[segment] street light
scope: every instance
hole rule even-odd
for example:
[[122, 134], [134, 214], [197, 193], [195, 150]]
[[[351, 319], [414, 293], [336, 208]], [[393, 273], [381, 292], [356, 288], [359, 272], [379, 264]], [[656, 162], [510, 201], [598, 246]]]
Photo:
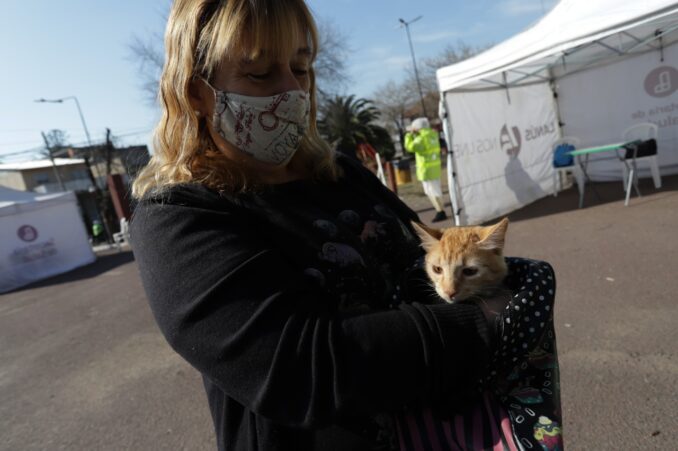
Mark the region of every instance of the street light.
[[418, 16], [408, 22], [401, 18], [398, 19], [401, 24], [401, 28], [404, 26], [406, 30], [414, 68], [415, 76], [417, 83], [424, 116], [428, 117], [425, 105], [424, 98], [419, 76], [413, 47], [410, 33], [409, 29], [409, 25], [421, 19], [423, 16]]
[[45, 98], [36, 99], [35, 102], [40, 103], [62, 103], [66, 100], [74, 100], [76, 104], [82, 124], [86, 134], [88, 145], [91, 149], [92, 146], [89, 132], [77, 97], [73, 96], [70, 96], [57, 99], [43, 99]]
[[[63, 98], [53, 99], [46, 99], [42, 98], [34, 100], [37, 103], [62, 103], [66, 100], [74, 100], [86, 135], [90, 156], [92, 155], [93, 150], [90, 135], [78, 100], [76, 96], [68, 96]], [[100, 180], [101, 174], [95, 160], [95, 168], [97, 176]], [[98, 183], [95, 179], [93, 181], [98, 190], [99, 188]], [[87, 163], [88, 167], [89, 169], [89, 163]]]

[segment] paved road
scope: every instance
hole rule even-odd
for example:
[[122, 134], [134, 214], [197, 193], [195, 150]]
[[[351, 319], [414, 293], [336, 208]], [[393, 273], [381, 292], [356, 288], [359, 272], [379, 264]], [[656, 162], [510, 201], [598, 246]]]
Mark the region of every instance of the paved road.
[[[608, 184], [599, 188], [602, 200], [586, 199], [591, 207], [579, 211], [573, 189], [555, 199], [546, 198], [511, 215], [507, 253], [549, 260], [558, 274], [556, 319], [562, 375], [566, 439], [569, 450], [627, 450], [674, 449], [678, 440], [678, 306], [675, 293], [678, 289], [678, 177], [665, 178], [665, 188], [658, 193], [642, 185], [647, 195], [624, 208], [620, 184]], [[165, 449], [208, 450], [214, 448], [213, 432], [199, 376], [170, 350], [157, 331], [143, 295], [130, 252], [102, 255], [95, 264], [17, 292], [0, 296], [0, 450], [146, 450]], [[429, 220], [433, 212], [421, 210], [422, 219]]]
[[93, 265], [53, 279], [41, 286], [0, 296], [0, 446], [1, 450], [207, 450], [215, 448], [209, 413], [198, 374], [172, 352], [158, 332], [144, 299], [131, 252], [102, 256]]

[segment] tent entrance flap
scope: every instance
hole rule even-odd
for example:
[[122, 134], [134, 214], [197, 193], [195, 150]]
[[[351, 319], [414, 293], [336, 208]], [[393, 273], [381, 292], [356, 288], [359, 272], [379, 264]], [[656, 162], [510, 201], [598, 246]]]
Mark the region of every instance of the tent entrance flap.
[[552, 193], [552, 178], [551, 147], [560, 134], [550, 83], [543, 83], [511, 88], [511, 103], [503, 90], [472, 92], [449, 92], [445, 96], [448, 119], [447, 124], [452, 130], [450, 148], [453, 154], [457, 188], [460, 193], [459, 199], [460, 224], [475, 224], [500, 216]]

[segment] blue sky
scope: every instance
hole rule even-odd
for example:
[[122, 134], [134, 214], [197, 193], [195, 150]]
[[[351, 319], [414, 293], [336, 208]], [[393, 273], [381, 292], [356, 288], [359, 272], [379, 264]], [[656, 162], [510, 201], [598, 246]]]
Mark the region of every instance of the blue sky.
[[[85, 134], [73, 101], [60, 104], [35, 103], [33, 99], [77, 96], [93, 141], [103, 141], [106, 126], [125, 144], [150, 144], [150, 132], [158, 117], [158, 110], [145, 101], [136, 65], [130, 58], [128, 47], [134, 35], [144, 38], [162, 33], [170, 1], [110, 0], [11, 0], [4, 2], [0, 22], [0, 59], [3, 63], [0, 72], [0, 157], [7, 161], [29, 158], [30, 154], [17, 152], [42, 146], [40, 131], [65, 130], [71, 143], [85, 142]], [[306, 0], [318, 18], [331, 21], [348, 39], [348, 46], [351, 50], [347, 63], [351, 80], [346, 92], [369, 98], [375, 89], [389, 80], [399, 81], [412, 63], [405, 31], [398, 27], [398, 18], [409, 20], [420, 15], [424, 17], [410, 27], [417, 59], [435, 56], [448, 44], [462, 40], [471, 45], [497, 43], [521, 31], [536, 21], [555, 4], [553, 0]]]

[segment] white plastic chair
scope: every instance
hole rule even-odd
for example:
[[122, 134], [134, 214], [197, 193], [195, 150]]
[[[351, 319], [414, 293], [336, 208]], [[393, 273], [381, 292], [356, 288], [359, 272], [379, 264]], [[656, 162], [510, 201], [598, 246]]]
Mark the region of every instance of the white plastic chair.
[[[637, 184], [637, 163], [642, 161], [648, 163], [650, 167], [655, 187], [657, 189], [661, 188], [661, 177], [656, 153], [655, 155], [633, 158], [631, 159], [630, 170], [631, 173], [629, 178], [629, 166], [623, 162], [623, 178], [624, 188], [626, 192], [626, 204], [628, 204], [632, 186]], [[627, 128], [623, 133], [623, 138], [624, 142], [639, 140], [645, 141], [651, 139], [657, 140], [658, 134], [658, 125], [650, 123], [640, 123]]]
[[125, 217], [120, 219], [120, 232], [112, 234], [115, 244], [120, 251], [123, 243], [128, 243], [126, 244], [131, 245], [130, 240], [129, 228], [129, 224]]
[[[568, 166], [553, 167], [554, 171], [553, 175], [554, 189], [553, 195], [556, 197], [559, 191], [562, 190], [562, 179], [561, 174], [565, 175], [569, 172], [572, 172], [575, 178], [579, 192], [581, 197], [584, 185], [584, 180], [583, 173], [576, 157], [573, 157], [573, 164]], [[561, 137], [553, 143], [553, 150], [552, 155], [555, 155], [555, 152], [558, 147], [563, 144], [567, 144], [572, 145], [576, 150], [580, 145], [580, 140], [575, 137]]]

